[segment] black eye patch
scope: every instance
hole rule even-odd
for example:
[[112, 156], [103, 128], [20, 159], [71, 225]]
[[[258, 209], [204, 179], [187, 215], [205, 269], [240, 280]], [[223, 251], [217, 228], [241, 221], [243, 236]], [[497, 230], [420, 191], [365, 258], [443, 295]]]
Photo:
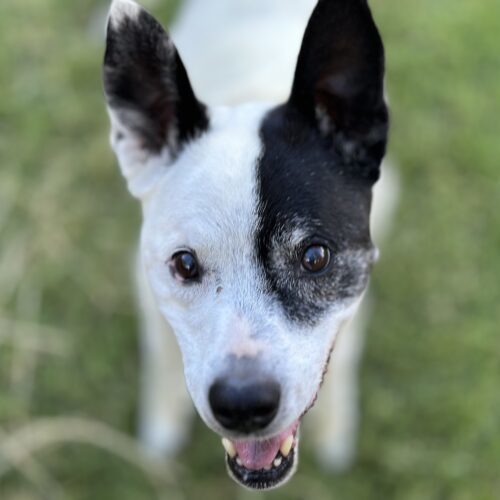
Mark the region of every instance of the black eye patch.
[[288, 316], [292, 320], [313, 326], [320, 321], [334, 303], [356, 298], [361, 295], [367, 284], [370, 272], [374, 259], [374, 251], [369, 250], [345, 251], [338, 253], [328, 252], [328, 258], [325, 253], [326, 248], [320, 246], [308, 247], [305, 253], [311, 260], [307, 260], [307, 265], [311, 265], [314, 271], [304, 270], [304, 261], [297, 267], [296, 251], [286, 252], [282, 246], [270, 250], [270, 259], [265, 268], [266, 277], [270, 292], [277, 296]]
[[[293, 321], [313, 325], [319, 322], [335, 303], [359, 297], [366, 287], [374, 256], [369, 227], [371, 199], [371, 182], [347, 169], [328, 141], [291, 114], [286, 108], [277, 107], [265, 117], [260, 130], [263, 153], [257, 165], [258, 193], [258, 222], [255, 234], [255, 245], [257, 261], [262, 270], [268, 292], [276, 297], [288, 317]], [[321, 235], [319, 241], [310, 235]]]

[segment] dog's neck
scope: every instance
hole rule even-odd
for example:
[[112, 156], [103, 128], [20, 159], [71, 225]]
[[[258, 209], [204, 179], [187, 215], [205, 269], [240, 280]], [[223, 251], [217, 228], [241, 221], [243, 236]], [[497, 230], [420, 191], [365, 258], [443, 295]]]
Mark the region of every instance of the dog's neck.
[[186, 65], [190, 70], [191, 81], [198, 95], [207, 103], [231, 105], [249, 101], [281, 102], [287, 98], [290, 92], [290, 83], [293, 79], [293, 71], [307, 21], [316, 1], [312, 0], [221, 0], [210, 2], [206, 0], [187, 0], [172, 31], [174, 40]]

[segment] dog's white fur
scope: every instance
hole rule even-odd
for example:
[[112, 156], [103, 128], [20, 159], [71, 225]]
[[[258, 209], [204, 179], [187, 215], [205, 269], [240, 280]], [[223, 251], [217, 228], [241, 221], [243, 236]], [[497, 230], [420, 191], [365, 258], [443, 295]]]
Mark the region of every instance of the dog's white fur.
[[[316, 0], [186, 0], [172, 33], [197, 95], [209, 105], [225, 104], [237, 106], [211, 108], [211, 129], [204, 136], [188, 145], [171, 170], [162, 167], [171, 160], [168, 147], [157, 157], [145, 157], [131, 135], [111, 110], [112, 142], [131, 193], [142, 201], [144, 220], [137, 270], [139, 297], [142, 308], [142, 362], [141, 439], [148, 448], [160, 454], [174, 454], [188, 436], [191, 406], [184, 382], [183, 367], [190, 394], [201, 416], [212, 429], [226, 435], [210, 412], [207, 397], [209, 386], [223, 370], [228, 355], [252, 357], [264, 353], [267, 374], [272, 368], [282, 382], [283, 400], [278, 416], [266, 431], [266, 435], [280, 432], [298, 418], [314, 399], [331, 345], [336, 341], [330, 372], [316, 407], [308, 418], [315, 447], [324, 466], [344, 469], [353, 459], [358, 418], [356, 373], [363, 342], [365, 316], [361, 310], [337, 340], [337, 333], [353, 314], [359, 303], [339, 304], [316, 329], [313, 343], [308, 335], [290, 335], [290, 325], [272, 303], [263, 298], [261, 280], [242, 249], [253, 247], [253, 242], [246, 241], [254, 223], [256, 202], [254, 165], [260, 153], [258, 127], [269, 105], [239, 103], [256, 101], [283, 102], [288, 96], [302, 36]], [[166, 260], [179, 249], [179, 244], [196, 248], [201, 261], [210, 262], [214, 270], [198, 288], [180, 287], [170, 275]], [[392, 170], [385, 163], [382, 178], [376, 187], [372, 214], [375, 243], [380, 241], [396, 198], [397, 180]], [[115, 1], [110, 15], [118, 24], [124, 15], [137, 14], [130, 0]], [[224, 268], [239, 268], [239, 276], [224, 275]], [[126, 140], [116, 141], [117, 133], [125, 134]], [[225, 242], [223, 255], [219, 244]]]
[[141, 11], [141, 7], [133, 1], [129, 0], [114, 0], [111, 5], [109, 13], [109, 19], [113, 27], [116, 28], [120, 26], [124, 19], [129, 18], [133, 19], [137, 19]]

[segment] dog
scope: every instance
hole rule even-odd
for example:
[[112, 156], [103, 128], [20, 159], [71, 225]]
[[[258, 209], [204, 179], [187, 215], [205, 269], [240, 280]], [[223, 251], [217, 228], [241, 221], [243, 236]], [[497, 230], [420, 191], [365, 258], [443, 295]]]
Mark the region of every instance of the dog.
[[[384, 47], [366, 0], [186, 0], [171, 38], [158, 22], [133, 0], [114, 0], [110, 8], [103, 74], [105, 94], [111, 125], [111, 144], [132, 195], [141, 202], [143, 218], [137, 262], [138, 299], [142, 310], [142, 385], [139, 438], [152, 453], [173, 456], [188, 438], [192, 401], [205, 425], [221, 436], [228, 473], [237, 483], [249, 489], [270, 489], [284, 484], [298, 467], [299, 425], [316, 401], [320, 387], [324, 385], [319, 405], [310, 414], [311, 441], [324, 467], [344, 469], [353, 461], [358, 421], [356, 371], [362, 345], [365, 316], [360, 307], [378, 251], [372, 241], [382, 235], [395, 203], [397, 183], [389, 165], [380, 166], [386, 152], [389, 118], [384, 92]], [[325, 379], [331, 357], [331, 370]]]

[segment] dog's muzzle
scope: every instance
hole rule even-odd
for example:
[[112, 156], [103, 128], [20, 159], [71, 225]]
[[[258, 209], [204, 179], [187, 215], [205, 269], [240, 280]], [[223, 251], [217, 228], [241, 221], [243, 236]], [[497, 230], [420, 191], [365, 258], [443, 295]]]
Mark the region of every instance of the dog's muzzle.
[[213, 415], [220, 425], [233, 435], [250, 437], [234, 440], [223, 438], [222, 443], [226, 451], [226, 462], [229, 475], [243, 486], [252, 489], [268, 489], [279, 486], [292, 476], [297, 464], [297, 432], [299, 424], [298, 420], [291, 426], [277, 436], [266, 438], [251, 437], [257, 433], [261, 436], [274, 420], [278, 412], [281, 398], [281, 388], [277, 382], [269, 378], [252, 379], [248, 377], [233, 377], [218, 379], [209, 390], [209, 400]]
[[294, 424], [274, 438], [259, 440], [240, 440], [232, 441], [226, 438], [221, 439], [226, 452], [226, 462], [229, 475], [238, 483], [250, 489], [270, 489], [280, 486], [294, 475], [298, 461], [298, 437], [299, 419]]

